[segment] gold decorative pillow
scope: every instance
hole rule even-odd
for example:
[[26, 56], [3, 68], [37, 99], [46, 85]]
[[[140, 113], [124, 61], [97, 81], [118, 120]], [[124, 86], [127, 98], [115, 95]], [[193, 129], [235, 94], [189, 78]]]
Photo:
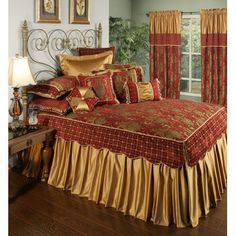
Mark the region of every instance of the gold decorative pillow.
[[75, 56], [60, 54], [59, 56], [60, 66], [64, 75], [77, 75], [83, 73], [90, 73], [95, 70], [100, 70], [104, 69], [104, 64], [108, 64], [112, 63], [113, 57], [113, 52], [111, 51], [107, 51], [102, 53], [91, 55], [79, 56]]
[[81, 87], [77, 86], [71, 91], [70, 95], [66, 97], [66, 99], [69, 103], [74, 113], [78, 113], [80, 111], [92, 111], [94, 107], [98, 102], [99, 100], [94, 93], [91, 87]]
[[115, 49], [115, 47], [99, 48], [81, 48], [81, 47], [74, 50], [78, 53], [76, 54], [81, 56], [86, 55], [92, 55], [102, 53], [106, 51], [112, 51], [113, 55], [113, 58], [112, 63], [114, 63]]
[[159, 83], [158, 79], [154, 79], [149, 82], [139, 82], [127, 81], [124, 86], [126, 94], [126, 103], [137, 103], [147, 101], [157, 101], [162, 100], [161, 91], [160, 93]]

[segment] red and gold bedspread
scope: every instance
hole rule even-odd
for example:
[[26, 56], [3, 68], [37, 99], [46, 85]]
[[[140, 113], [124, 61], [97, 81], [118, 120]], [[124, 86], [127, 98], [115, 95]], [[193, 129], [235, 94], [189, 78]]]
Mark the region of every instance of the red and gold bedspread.
[[131, 104], [121, 104], [102, 106], [97, 106], [93, 112], [82, 112], [78, 114], [71, 113], [65, 117], [60, 117], [55, 115], [43, 114], [38, 115], [40, 123], [57, 129], [57, 136], [67, 140], [73, 140], [78, 142], [83, 145], [91, 145], [97, 149], [106, 148], [116, 153], [123, 153], [132, 158], [137, 158], [142, 157], [153, 163], [163, 163], [171, 167], [179, 167], [183, 165], [186, 160], [190, 166], [197, 163], [199, 159], [203, 158], [207, 152], [226, 129], [227, 115], [224, 107], [214, 105], [205, 103], [183, 100], [172, 100], [168, 99], [160, 101], [154, 101]]

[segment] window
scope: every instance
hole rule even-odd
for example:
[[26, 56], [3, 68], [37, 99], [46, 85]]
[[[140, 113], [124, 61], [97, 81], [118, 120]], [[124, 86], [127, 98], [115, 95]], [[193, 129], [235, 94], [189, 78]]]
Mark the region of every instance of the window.
[[200, 41], [200, 15], [183, 15], [182, 21], [181, 34], [181, 79], [180, 83], [181, 99], [185, 99], [201, 101], [201, 64]]

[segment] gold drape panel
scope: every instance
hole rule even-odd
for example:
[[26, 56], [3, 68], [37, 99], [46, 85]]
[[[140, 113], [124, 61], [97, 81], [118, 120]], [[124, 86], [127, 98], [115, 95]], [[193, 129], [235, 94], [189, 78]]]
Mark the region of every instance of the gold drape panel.
[[158, 78], [160, 82], [160, 87], [162, 95], [165, 98], [178, 99], [180, 95], [180, 63], [181, 29], [181, 11], [160, 11], [156, 12], [149, 12], [149, 19], [150, 33], [149, 37], [150, 45], [150, 52], [149, 56], [150, 60], [150, 80]]
[[210, 9], [208, 10], [201, 10], [201, 70], [201, 77], [202, 81], [201, 85], [202, 101], [205, 102], [218, 104], [222, 105], [227, 106], [227, 9]]
[[176, 169], [170, 168], [163, 164], [155, 165], [143, 159], [131, 159], [122, 154], [115, 154], [106, 149], [100, 150], [94, 148], [90, 146], [82, 146], [76, 142], [72, 141], [66, 141], [60, 138], [56, 138], [54, 153], [54, 157], [48, 182], [49, 184], [59, 188], [70, 190], [74, 194], [85, 197], [98, 203], [102, 203], [107, 207], [113, 207], [127, 215], [131, 215], [142, 220], [151, 220], [155, 224], [167, 226], [173, 222], [178, 227], [184, 227], [189, 225], [196, 226], [200, 217], [207, 214], [211, 206], [216, 206], [226, 186], [226, 135], [222, 136], [207, 154], [204, 159], [199, 161], [194, 167], [189, 167], [186, 163], [182, 168]]
[[217, 34], [221, 33], [226, 34], [227, 32], [227, 10], [225, 9], [202, 9], [200, 13], [201, 19], [201, 33], [204, 34], [210, 34], [217, 33]]
[[175, 33], [180, 34], [181, 32], [181, 12], [179, 11], [159, 11], [155, 12], [151, 12], [149, 13], [150, 21], [150, 32], [151, 34], [162, 33]]

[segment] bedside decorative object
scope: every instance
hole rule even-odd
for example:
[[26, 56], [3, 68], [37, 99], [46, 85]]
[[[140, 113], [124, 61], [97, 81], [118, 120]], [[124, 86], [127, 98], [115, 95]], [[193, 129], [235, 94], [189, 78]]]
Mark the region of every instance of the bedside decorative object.
[[35, 7], [36, 5], [36, 22], [39, 23], [61, 23], [60, 14], [60, 0], [36, 0]]
[[75, 24], [89, 24], [89, 0], [70, 0], [70, 23]]
[[[13, 94], [15, 98], [11, 98], [12, 102], [9, 109], [9, 113], [13, 118], [13, 122], [9, 124], [10, 128], [14, 129], [18, 126], [27, 124], [27, 94], [26, 89], [24, 86], [26, 86], [30, 84], [35, 84], [32, 74], [30, 70], [27, 57], [20, 57], [17, 53], [16, 57], [11, 58], [9, 64], [8, 82], [9, 86], [12, 86], [14, 90]], [[22, 87], [22, 91], [23, 107], [20, 101], [20, 97], [21, 99], [19, 88]], [[24, 121], [19, 121], [19, 117], [21, 114], [23, 110], [23, 115]]]
[[32, 130], [37, 130], [38, 128], [38, 122], [37, 113], [36, 111], [32, 111], [29, 115], [28, 124], [29, 122], [29, 129]]

